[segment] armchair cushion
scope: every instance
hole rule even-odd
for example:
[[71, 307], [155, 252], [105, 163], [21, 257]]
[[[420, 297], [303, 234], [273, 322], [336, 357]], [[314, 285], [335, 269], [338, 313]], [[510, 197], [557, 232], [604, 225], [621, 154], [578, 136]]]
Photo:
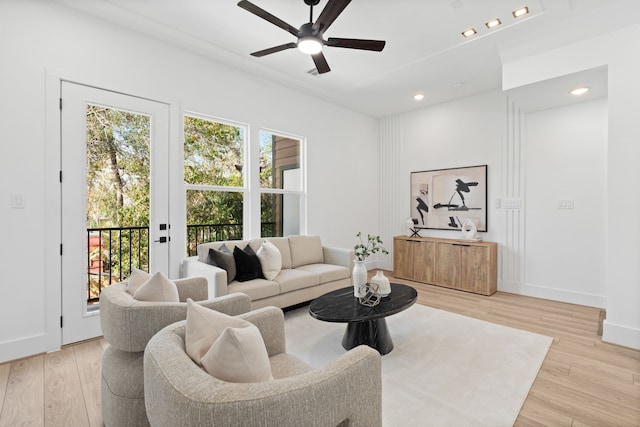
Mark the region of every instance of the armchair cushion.
[[250, 325], [249, 321], [226, 315], [220, 312], [206, 308], [193, 302], [194, 301], [188, 298], [187, 305], [185, 341], [186, 353], [198, 364], [202, 366], [202, 359], [226, 328], [230, 327], [237, 328], [246, 327]]
[[258, 328], [251, 323], [246, 326], [238, 328], [230, 327], [225, 328], [202, 359], [202, 364], [206, 371], [213, 376], [224, 381], [238, 383], [248, 383], [265, 381], [273, 379], [270, 362], [264, 342]]
[[136, 300], [152, 302], [179, 302], [179, 296], [176, 284], [167, 278], [160, 272], [157, 272], [150, 277], [150, 278], [137, 288], [133, 296]]
[[132, 268], [132, 270], [127, 282], [127, 291], [132, 295], [134, 295], [137, 289], [151, 277], [150, 274], [142, 270], [136, 268]]

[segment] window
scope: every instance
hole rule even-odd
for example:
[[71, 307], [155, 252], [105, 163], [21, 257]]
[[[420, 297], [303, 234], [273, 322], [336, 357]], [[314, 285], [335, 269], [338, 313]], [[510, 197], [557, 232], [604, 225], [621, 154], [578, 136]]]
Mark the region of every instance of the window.
[[195, 254], [198, 243], [220, 240], [243, 239], [243, 215], [246, 189], [245, 178], [246, 127], [238, 124], [220, 122], [206, 116], [184, 115], [184, 178], [186, 190], [187, 232], [187, 250], [190, 255]]
[[275, 134], [269, 131], [263, 130], [259, 133], [260, 147], [260, 156], [259, 165], [260, 169], [261, 217], [261, 237], [278, 237], [301, 233], [304, 206], [303, 175], [301, 156], [302, 142], [300, 138]]

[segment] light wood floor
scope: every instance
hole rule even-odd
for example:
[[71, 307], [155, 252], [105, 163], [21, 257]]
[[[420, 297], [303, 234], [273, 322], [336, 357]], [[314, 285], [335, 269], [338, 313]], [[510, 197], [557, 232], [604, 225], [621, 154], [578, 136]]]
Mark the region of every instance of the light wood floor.
[[[598, 334], [601, 313], [599, 309], [537, 299], [499, 292], [490, 297], [486, 297], [397, 279], [418, 288], [418, 302], [425, 305], [553, 337], [554, 341], [516, 421], [516, 426], [570, 426], [579, 427], [594, 426], [640, 426], [640, 352], [602, 342]], [[59, 352], [36, 356], [0, 365], [0, 426], [100, 426], [100, 359], [105, 344], [102, 338], [65, 347]]]

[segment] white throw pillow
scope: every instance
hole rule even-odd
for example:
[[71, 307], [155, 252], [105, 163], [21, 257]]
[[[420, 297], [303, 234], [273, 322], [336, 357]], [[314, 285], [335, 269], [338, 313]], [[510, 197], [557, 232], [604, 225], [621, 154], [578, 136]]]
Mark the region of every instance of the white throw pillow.
[[144, 283], [149, 279], [150, 279], [152, 275], [142, 270], [136, 268], [132, 268], [131, 274], [128, 280], [127, 288], [127, 292], [134, 296], [137, 289]]
[[230, 316], [195, 303], [192, 299], [187, 298], [187, 313], [185, 331], [185, 345], [187, 354], [198, 364], [202, 364], [201, 359], [210, 349], [215, 340], [218, 338], [227, 327], [245, 327], [251, 325], [251, 323], [243, 319]]
[[202, 359], [202, 365], [209, 374], [223, 381], [239, 383], [247, 383], [273, 380], [268, 354], [260, 332], [256, 326], [249, 324], [248, 326], [237, 328], [227, 327], [213, 344], [209, 350]]
[[161, 272], [157, 272], [141, 285], [139, 287], [135, 292], [133, 296], [136, 300], [154, 302], [179, 302], [179, 297], [177, 287], [175, 283], [164, 276]]
[[282, 257], [280, 252], [276, 246], [268, 240], [264, 240], [262, 244], [256, 253], [260, 262], [264, 277], [269, 280], [273, 280], [280, 272], [282, 268]]

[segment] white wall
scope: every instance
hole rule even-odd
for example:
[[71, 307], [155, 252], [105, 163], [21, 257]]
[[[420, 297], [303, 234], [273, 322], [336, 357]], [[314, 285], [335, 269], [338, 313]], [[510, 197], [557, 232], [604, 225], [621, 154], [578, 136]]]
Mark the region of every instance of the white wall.
[[[599, 307], [605, 307], [606, 257], [607, 168], [607, 103], [605, 99], [552, 109], [526, 115], [526, 204], [525, 275], [528, 294]], [[573, 200], [574, 209], [558, 209], [558, 200]]]
[[[188, 110], [249, 124], [252, 144], [257, 145], [257, 130], [261, 126], [307, 138], [308, 233], [321, 235], [325, 244], [346, 247], [353, 246], [357, 230], [375, 230], [378, 226], [378, 190], [371, 182], [377, 182], [378, 132], [376, 120], [279, 86], [166, 44], [83, 15], [47, 1], [5, 1], [0, 3], [0, 124], [3, 153], [0, 159], [0, 214], [5, 225], [0, 253], [3, 279], [0, 288], [0, 362], [56, 348], [59, 344], [60, 288], [58, 246], [59, 203], [56, 167], [59, 139], [54, 130], [58, 115], [56, 79], [61, 78], [169, 103], [171, 111], [172, 176], [180, 182], [180, 127], [182, 111]], [[170, 197], [175, 210], [172, 219], [172, 241], [181, 241], [180, 221], [184, 221], [183, 198], [181, 186], [174, 183]], [[9, 202], [11, 193], [25, 194], [25, 209], [12, 209]], [[171, 260], [170, 272], [176, 277], [182, 253], [178, 246]]]
[[508, 89], [537, 82], [591, 68], [608, 66], [608, 110], [606, 243], [607, 251], [605, 261], [607, 318], [604, 324], [603, 340], [630, 347], [640, 349], [640, 252], [640, 227], [637, 222], [635, 213], [640, 211], [640, 197], [633, 193], [632, 186], [640, 180], [640, 169], [636, 166], [640, 155], [640, 129], [637, 124], [640, 107], [640, 83], [637, 78], [640, 72], [640, 56], [636, 54], [640, 49], [639, 24], [617, 31], [514, 61], [503, 66], [503, 88]]

